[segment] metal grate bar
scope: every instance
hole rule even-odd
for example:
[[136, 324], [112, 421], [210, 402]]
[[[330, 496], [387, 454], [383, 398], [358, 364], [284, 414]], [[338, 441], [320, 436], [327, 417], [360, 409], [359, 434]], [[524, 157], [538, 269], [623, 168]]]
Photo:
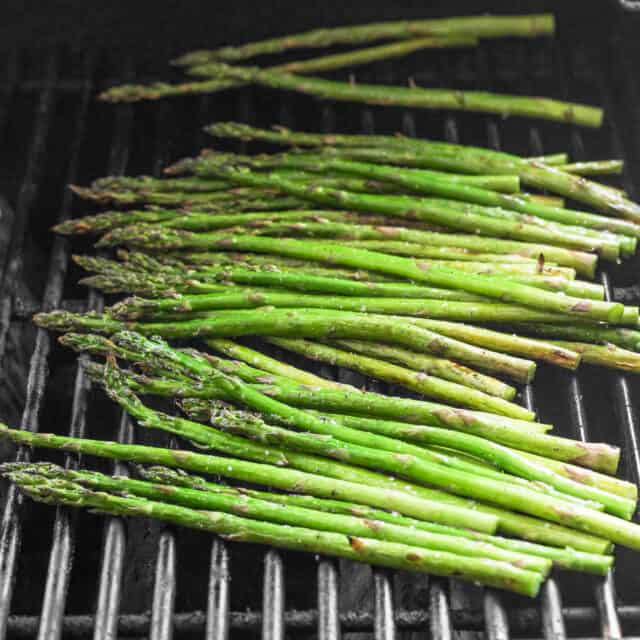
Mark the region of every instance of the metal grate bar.
[[318, 562], [317, 575], [318, 611], [318, 640], [340, 640], [341, 632], [340, 627], [338, 593], [338, 586], [339, 578], [336, 563], [332, 560], [323, 558]]
[[[13, 484], [8, 489], [0, 526], [0, 638], [4, 638], [10, 609], [15, 578], [16, 560], [21, 538], [21, 527], [17, 511], [22, 500]], [[36, 195], [43, 149], [50, 120], [49, 116], [53, 98], [53, 85], [56, 74], [55, 56], [51, 56], [51, 61], [46, 70], [46, 88], [41, 94], [35, 114], [35, 125], [29, 150], [26, 173], [20, 190], [17, 214], [27, 218], [29, 209]], [[25, 403], [20, 428], [34, 430], [38, 428], [38, 422], [47, 375], [46, 364], [50, 343], [44, 332], [39, 331], [34, 351], [31, 358]], [[12, 296], [11, 280], [0, 299], [0, 359], [1, 361], [9, 325]], [[14, 235], [14, 244], [9, 251], [9, 257], [5, 266], [4, 275], [17, 275], [16, 267], [20, 266], [14, 255], [16, 243], [21, 246], [22, 240], [16, 240]], [[17, 460], [29, 460], [29, 454], [25, 448], [19, 448], [16, 456]], [[50, 303], [55, 303], [60, 296], [59, 292], [49, 290]], [[14, 226], [14, 232], [20, 233], [24, 228]]]
[[386, 571], [378, 569], [374, 569], [373, 573], [374, 585], [374, 636], [375, 640], [394, 640], [396, 633], [394, 614], [393, 597], [390, 574]]
[[438, 578], [431, 577], [429, 587], [429, 626], [432, 640], [451, 640], [452, 636], [452, 630], [448, 599], [446, 591], [446, 582]]
[[0, 279], [0, 361], [4, 356], [13, 302], [14, 290], [23, 266], [23, 245], [32, 206], [37, 195], [44, 162], [44, 152], [54, 107], [55, 84], [58, 72], [56, 54], [53, 53], [48, 57], [44, 72], [45, 88], [40, 96], [35, 114], [35, 125], [24, 178], [18, 194], [15, 215], [11, 221], [10, 245], [3, 263], [0, 267], [2, 271]]
[[[68, 509], [57, 508], [53, 532], [53, 537], [39, 627], [38, 636], [43, 639], [53, 639], [61, 637], [67, 591], [75, 541], [74, 537], [75, 517]], [[66, 183], [73, 183], [77, 177], [81, 147], [85, 132], [89, 102], [92, 85], [93, 57], [88, 54], [83, 63], [83, 87], [76, 117], [77, 124], [70, 151], [69, 168]], [[46, 291], [44, 307], [48, 309], [57, 306], [60, 299], [68, 260], [68, 242], [58, 236], [54, 242], [47, 286], [51, 289], [56, 299], [55, 304], [48, 304]], [[69, 434], [76, 437], [81, 437], [85, 434], [88, 384], [81, 361], [77, 366], [72, 405], [72, 411]], [[65, 185], [59, 222], [68, 219], [70, 212], [72, 195]], [[75, 458], [65, 455], [65, 467], [75, 466]], [[47, 331], [39, 329], [38, 333], [49, 343], [50, 337]]]
[[[110, 517], [105, 520], [105, 528], [94, 632], [94, 639], [116, 640], [118, 636], [118, 619], [126, 542], [125, 522], [120, 518]], [[118, 105], [116, 111], [113, 138], [107, 168], [108, 174], [123, 174], [126, 168], [129, 156], [130, 135], [133, 122], [133, 108], [129, 105]], [[122, 410], [116, 439], [120, 442], [129, 443], [133, 441], [133, 426], [129, 417]], [[133, 79], [133, 71], [130, 62], [126, 61], [122, 76], [125, 83]], [[114, 473], [121, 475], [128, 473], [126, 466], [117, 461], [114, 465]]]
[[285, 634], [285, 624], [284, 619], [285, 603], [284, 580], [284, 566], [280, 553], [274, 550], [270, 550], [265, 554], [264, 563], [263, 594], [262, 611], [263, 615], [262, 626], [262, 640], [284, 640]]
[[169, 531], [164, 531], [160, 537], [158, 547], [150, 629], [150, 639], [155, 640], [170, 640], [173, 636], [173, 617], [176, 589], [176, 546], [174, 534]]
[[[0, 89], [0, 141], [4, 132], [4, 128], [7, 121], [10, 108], [10, 104], [17, 85], [19, 73], [19, 56], [17, 50], [12, 50], [8, 55], [6, 59], [6, 67], [5, 78]], [[45, 90], [47, 86], [41, 85], [37, 91], [40, 93]]]
[[229, 617], [230, 601], [230, 560], [228, 550], [223, 540], [215, 538], [212, 544], [209, 583], [209, 589], [205, 636], [206, 640], [228, 640], [230, 623]]

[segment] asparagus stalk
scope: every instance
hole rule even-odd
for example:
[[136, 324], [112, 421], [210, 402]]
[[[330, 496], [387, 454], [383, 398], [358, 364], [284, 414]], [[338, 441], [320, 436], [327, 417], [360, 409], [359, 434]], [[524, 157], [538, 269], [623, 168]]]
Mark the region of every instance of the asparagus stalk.
[[599, 365], [634, 373], [640, 373], [640, 354], [618, 347], [613, 344], [608, 344], [600, 345], [581, 342], [563, 341], [554, 340], [551, 342], [563, 348], [570, 349], [580, 354], [582, 361], [588, 364]]
[[375, 357], [408, 367], [414, 370], [466, 386], [470, 388], [480, 390], [506, 400], [511, 400], [515, 397], [516, 389], [500, 381], [463, 366], [452, 361], [427, 355], [388, 345], [364, 341], [348, 340], [339, 340], [334, 342], [340, 347], [366, 355]]
[[127, 242], [131, 246], [160, 250], [183, 248], [242, 250], [283, 255], [358, 268], [363, 268], [422, 282], [438, 287], [459, 289], [472, 293], [514, 302], [535, 308], [578, 316], [592, 320], [604, 320], [617, 323], [621, 318], [625, 308], [621, 304], [554, 295], [546, 291], [509, 281], [503, 278], [478, 276], [448, 268], [426, 264], [415, 260], [326, 243], [312, 243], [291, 239], [282, 239], [275, 243], [272, 239], [253, 236], [218, 236], [214, 234], [196, 234], [165, 229], [139, 226], [130, 229]]
[[535, 373], [535, 363], [530, 361], [472, 346], [416, 326], [408, 322], [398, 323], [396, 319], [379, 315], [327, 310], [297, 309], [276, 309], [267, 307], [262, 309], [217, 311], [215, 315], [176, 322], [124, 322], [99, 314], [75, 314], [62, 310], [34, 315], [34, 321], [39, 326], [59, 331], [73, 331], [105, 333], [115, 333], [126, 328], [149, 336], [161, 336], [167, 338], [208, 337], [238, 337], [252, 335], [265, 335], [283, 337], [322, 337], [371, 339], [400, 344], [410, 348], [445, 357], [489, 371], [504, 374], [521, 381], [529, 381]]
[[67, 220], [55, 226], [53, 230], [64, 235], [80, 235], [104, 233], [120, 227], [138, 223], [156, 223], [166, 227], [193, 230], [214, 230], [237, 226], [257, 226], [262, 223], [267, 224], [277, 221], [291, 221], [308, 220], [319, 221], [332, 219], [340, 221], [344, 219], [342, 212], [310, 210], [292, 211], [248, 212], [229, 214], [213, 214], [209, 212], [187, 211], [164, 209], [147, 210], [109, 211], [94, 215]]
[[[351, 515], [337, 514], [294, 505], [285, 506], [277, 502], [261, 498], [259, 492], [251, 493], [228, 486], [207, 482], [200, 478], [163, 470], [164, 477], [173, 479], [168, 483], [161, 480], [144, 481], [123, 477], [112, 477], [97, 472], [65, 470], [54, 465], [47, 464], [25, 465], [21, 463], [4, 465], [2, 471], [6, 477], [21, 479], [25, 476], [58, 480], [83, 486], [95, 490], [117, 495], [130, 495], [204, 511], [219, 511], [245, 518], [320, 531], [340, 533], [350, 536], [360, 536], [444, 552], [469, 558], [487, 558], [512, 564], [518, 568], [547, 575], [552, 563], [549, 559], [529, 554], [507, 550], [483, 541], [476, 541], [466, 537], [406, 527], [378, 520], [370, 520]], [[157, 471], [150, 470], [145, 476], [158, 475]]]
[[580, 362], [580, 354], [571, 350], [549, 342], [496, 331], [487, 328], [439, 320], [421, 319], [410, 320], [419, 326], [426, 328], [470, 344], [535, 360], [542, 360], [558, 366], [571, 369], [576, 369]]
[[238, 67], [218, 62], [209, 64], [208, 71], [218, 79], [250, 82], [277, 89], [291, 90], [325, 99], [360, 102], [377, 105], [437, 109], [448, 109], [495, 113], [504, 117], [512, 115], [533, 117], [598, 128], [601, 124], [603, 115], [601, 109], [587, 105], [564, 102], [547, 98], [491, 93], [487, 92], [378, 85], [356, 84], [327, 80], [317, 77], [301, 77], [295, 74], [256, 67]]
[[[73, 484], [61, 488], [59, 482], [46, 481], [36, 484], [24, 483], [20, 485], [22, 491], [36, 500], [76, 507], [89, 507], [100, 512], [118, 515], [150, 517], [174, 524], [212, 532], [232, 540], [270, 545], [283, 548], [327, 554], [407, 570], [415, 570], [441, 575], [457, 575], [457, 571], [466, 579], [477, 580], [493, 586], [507, 588], [533, 597], [537, 594], [542, 578], [540, 573], [517, 568], [507, 562], [481, 558], [471, 558], [441, 551], [426, 551], [418, 547], [367, 538], [349, 537], [342, 534], [269, 523], [216, 511], [204, 511], [137, 497], [123, 497], [107, 493], [87, 490]], [[23, 477], [17, 476], [14, 480], [21, 482]]]
[[611, 159], [611, 160], [580, 162], [555, 165], [561, 170], [570, 173], [580, 175], [594, 175], [617, 174], [622, 173], [624, 162], [620, 160]]
[[206, 130], [213, 135], [223, 137], [235, 137], [247, 140], [259, 139], [279, 144], [302, 146], [317, 146], [364, 147], [364, 155], [358, 155], [357, 150], [353, 157], [373, 162], [433, 168], [441, 170], [468, 173], [517, 173], [525, 184], [559, 194], [590, 205], [603, 212], [638, 222], [640, 221], [640, 206], [624, 197], [597, 183], [538, 162], [501, 152], [473, 147], [420, 139], [420, 140], [391, 136], [348, 135], [334, 134], [315, 134], [295, 132], [280, 127], [277, 131], [256, 129], [244, 124], [232, 123], [217, 123]]
[[299, 383], [312, 386], [330, 388], [342, 388], [344, 385], [318, 376], [280, 361], [265, 354], [227, 339], [209, 339], [206, 343], [217, 351], [231, 358], [245, 362], [260, 370], [287, 378]]
[[387, 39], [411, 39], [419, 36], [444, 38], [459, 37], [472, 37], [483, 38], [512, 36], [523, 37], [533, 37], [554, 33], [554, 17], [550, 14], [532, 14], [524, 16], [471, 16], [440, 19], [372, 23], [362, 25], [339, 27], [328, 29], [319, 29], [243, 45], [238, 47], [227, 47], [211, 51], [197, 51], [186, 54], [172, 62], [180, 66], [191, 66], [217, 60], [242, 60], [259, 55], [281, 53], [291, 49], [309, 47], [314, 48], [330, 46], [336, 44], [356, 44]]
[[278, 338], [269, 338], [268, 341], [276, 345], [314, 360], [351, 369], [366, 375], [406, 387], [423, 395], [450, 404], [525, 420], [533, 420], [536, 414], [501, 398], [421, 372], [417, 372], [374, 358], [332, 347], [307, 341]]
[[630, 351], [636, 352], [640, 351], [640, 331], [634, 329], [610, 327], [595, 325], [585, 325], [531, 324], [526, 323], [517, 325], [516, 329], [521, 332], [574, 342], [583, 342], [601, 345], [613, 344]]
[[[106, 314], [122, 320], [131, 321], [143, 319], [147, 321], [163, 321], [171, 314], [184, 314], [185, 319], [192, 317], [192, 313], [234, 309], [251, 309], [265, 306], [281, 308], [330, 309], [373, 314], [383, 314], [444, 319], [453, 321], [490, 322], [547, 322], [554, 323], [573, 322], [572, 318], [560, 314], [543, 312], [525, 307], [494, 302], [470, 302], [374, 297], [331, 296], [274, 291], [267, 289], [248, 289], [239, 291], [233, 289], [226, 293], [202, 294], [188, 294], [156, 299], [128, 298], [108, 308]], [[628, 324], [634, 326], [638, 324], [637, 314], [629, 313]]]
[[[401, 57], [425, 48], [440, 48], [474, 46], [477, 41], [474, 37], [463, 35], [448, 37], [433, 37], [417, 38], [400, 42], [360, 49], [339, 54], [334, 54], [306, 60], [291, 62], [271, 67], [272, 70], [301, 74], [333, 70], [341, 68], [358, 66], [379, 60]], [[206, 62], [188, 66], [187, 74], [198, 76], [213, 76], [213, 79], [196, 82], [173, 84], [159, 82], [148, 85], [125, 84], [114, 87], [100, 94], [100, 99], [112, 102], [131, 102], [147, 99], [153, 100], [173, 96], [215, 92], [245, 85], [244, 81], [218, 78], [216, 72]]]

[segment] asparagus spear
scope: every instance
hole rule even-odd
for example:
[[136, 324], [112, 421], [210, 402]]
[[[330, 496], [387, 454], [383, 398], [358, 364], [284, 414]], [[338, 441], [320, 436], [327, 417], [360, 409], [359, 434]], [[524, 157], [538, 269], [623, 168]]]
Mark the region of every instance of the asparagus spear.
[[207, 339], [207, 344], [217, 351], [229, 357], [245, 362], [258, 369], [284, 377], [306, 385], [329, 388], [342, 388], [344, 385], [318, 376], [280, 361], [267, 355], [245, 346], [226, 339]]
[[335, 44], [355, 44], [387, 39], [410, 39], [418, 36], [447, 38], [456, 37], [473, 37], [484, 38], [509, 36], [528, 37], [551, 34], [554, 30], [554, 17], [550, 14], [532, 14], [523, 16], [470, 16], [440, 19], [372, 23], [361, 25], [319, 29], [243, 45], [238, 47], [227, 47], [211, 51], [197, 51], [185, 54], [172, 63], [181, 66], [191, 66], [215, 60], [241, 60], [260, 55], [286, 52], [291, 49], [309, 47], [313, 48], [329, 46]]
[[472, 346], [416, 326], [408, 322], [399, 323], [394, 319], [386, 316], [328, 310], [298, 309], [276, 309], [267, 307], [261, 309], [219, 311], [210, 316], [177, 322], [122, 322], [100, 314], [75, 314], [62, 310], [34, 315], [34, 322], [39, 326], [59, 331], [78, 331], [104, 333], [113, 333], [126, 329], [136, 331], [145, 335], [172, 338], [203, 337], [236, 337], [252, 335], [265, 335], [285, 337], [324, 337], [373, 339], [400, 344], [421, 351], [450, 358], [485, 370], [504, 374], [518, 380], [530, 380], [536, 371], [534, 362]]
[[[239, 291], [232, 288], [228, 293], [198, 294], [188, 294], [155, 299], [128, 298], [108, 308], [105, 312], [112, 317], [128, 321], [140, 320], [162, 322], [172, 314], [184, 314], [185, 320], [193, 317], [192, 313], [234, 309], [251, 309], [265, 306], [281, 308], [296, 308], [352, 311], [361, 313], [436, 318], [454, 321], [489, 322], [546, 322], [555, 323], [572, 322], [573, 318], [554, 313], [547, 313], [525, 307], [494, 302], [469, 302], [377, 297], [362, 297], [332, 296], [273, 291], [269, 289], [247, 289]], [[637, 316], [631, 307], [627, 324], [634, 326], [638, 324]]]
[[622, 173], [624, 162], [621, 160], [608, 160], [581, 162], [563, 164], [555, 165], [563, 171], [579, 175], [591, 175], [618, 174]]
[[537, 594], [542, 578], [540, 573], [517, 568], [507, 562], [481, 558], [471, 558], [441, 551], [425, 551], [419, 547], [367, 538], [351, 537], [342, 534], [269, 523], [216, 511], [204, 511], [137, 497], [123, 497], [107, 493], [88, 490], [77, 485], [57, 482], [40, 478], [38, 484], [33, 484], [18, 474], [12, 478], [19, 483], [22, 492], [39, 501], [76, 507], [89, 507], [100, 512], [118, 515], [150, 517], [174, 524], [212, 532], [232, 540], [263, 544], [284, 548], [332, 555], [389, 567], [427, 572], [439, 575], [457, 575], [532, 596]]
[[587, 105], [564, 102], [547, 98], [490, 93], [486, 92], [379, 85], [355, 84], [327, 80], [317, 77], [301, 77], [295, 74], [256, 67], [239, 67], [213, 61], [208, 67], [208, 72], [217, 79], [250, 82], [277, 89], [291, 90], [326, 99], [361, 102], [369, 104], [436, 109], [448, 109], [495, 113], [505, 117], [511, 115], [534, 117], [592, 127], [600, 127], [603, 115], [601, 109]]
[[532, 420], [536, 414], [508, 401], [468, 387], [420, 372], [416, 372], [381, 360], [328, 346], [303, 340], [269, 338], [268, 341], [276, 345], [303, 355], [308, 358], [354, 370], [369, 376], [404, 386], [425, 396], [454, 405], [525, 420]]
[[426, 265], [420, 261], [326, 243], [312, 243], [291, 239], [282, 239], [275, 243], [269, 238], [236, 235], [227, 237], [213, 234], [196, 234], [152, 227], [154, 226], [129, 228], [128, 245], [157, 250], [184, 248], [243, 250], [277, 254], [358, 268], [363, 268], [418, 281], [439, 287], [457, 289], [507, 301], [511, 301], [535, 308], [580, 316], [586, 319], [619, 322], [625, 309], [621, 304], [553, 295], [546, 291], [502, 279], [474, 275], [439, 266]]
[[553, 340], [552, 343], [564, 348], [573, 350], [580, 354], [583, 362], [590, 364], [604, 366], [634, 373], [640, 372], [640, 354], [618, 347], [613, 344], [608, 344], [600, 345], [581, 342], [577, 342], [557, 340]]
[[321, 210], [250, 212], [227, 214], [213, 214], [209, 212], [187, 211], [164, 209], [147, 210], [109, 211], [94, 215], [70, 219], [52, 228], [55, 232], [70, 235], [78, 235], [103, 233], [124, 226], [137, 223], [155, 223], [172, 228], [179, 228], [193, 230], [213, 230], [242, 225], [254, 226], [261, 223], [268, 224], [274, 221], [290, 221], [309, 220], [318, 221], [330, 219], [340, 221], [344, 219], [342, 212]]
[[576, 342], [584, 342], [602, 345], [612, 344], [634, 352], [640, 351], [640, 331], [635, 329], [610, 327], [595, 325], [585, 325], [531, 324], [518, 324], [515, 328], [520, 332], [552, 338]]
[[235, 137], [247, 140], [258, 139], [280, 144], [303, 146], [333, 146], [364, 147], [364, 154], [358, 155], [357, 149], [353, 157], [373, 162], [435, 168], [440, 170], [473, 173], [517, 173], [525, 184], [553, 192], [590, 205], [603, 212], [640, 222], [640, 206], [620, 194], [613, 193], [608, 188], [579, 176], [575, 176], [539, 162], [492, 150], [422, 139], [418, 140], [392, 136], [347, 135], [335, 134], [314, 134], [291, 131], [282, 127], [275, 131], [256, 129], [240, 123], [217, 123], [206, 130], [213, 135], [223, 137]]
[[[10, 437], [16, 443], [55, 449], [59, 448], [84, 454], [142, 463], [158, 464], [203, 473], [242, 480], [249, 477], [253, 482], [290, 491], [343, 500], [355, 500], [359, 503], [411, 514], [414, 509], [403, 510], [395, 507], [399, 500], [405, 505], [408, 498], [424, 502], [414, 496], [423, 495], [445, 497], [450, 505], [463, 505], [470, 504], [459, 498], [435, 492], [424, 487], [415, 487], [403, 484], [404, 491], [390, 490], [386, 487], [388, 480], [371, 472], [359, 471], [360, 476], [365, 475], [367, 479], [364, 485], [274, 466], [184, 451], [77, 438], [10, 429], [0, 423], [0, 436]], [[499, 514], [501, 527], [504, 533], [561, 547], [568, 547], [593, 553], [606, 553], [611, 545], [605, 540], [557, 525], [492, 507], [478, 506], [481, 512], [473, 515]], [[494, 522], [498, 515], [485, 517], [484, 523]], [[467, 522], [461, 527], [472, 528], [471, 523]], [[407, 491], [412, 491], [414, 495], [407, 495]]]
[[359, 536], [414, 546], [472, 558], [487, 558], [512, 564], [518, 568], [547, 575], [551, 566], [551, 561], [542, 557], [503, 549], [486, 542], [446, 533], [432, 532], [354, 516], [324, 512], [294, 505], [285, 506], [233, 487], [207, 482], [200, 478], [163, 470], [166, 478], [176, 476], [175, 481], [168, 483], [157, 480], [151, 482], [122, 477], [112, 477], [97, 472], [65, 470], [54, 465], [46, 464], [27, 465], [18, 463], [3, 465], [2, 472], [6, 477], [29, 480], [28, 476], [62, 481], [117, 495], [130, 495], [204, 511], [218, 511], [256, 520], [320, 531], [340, 533], [350, 536]]

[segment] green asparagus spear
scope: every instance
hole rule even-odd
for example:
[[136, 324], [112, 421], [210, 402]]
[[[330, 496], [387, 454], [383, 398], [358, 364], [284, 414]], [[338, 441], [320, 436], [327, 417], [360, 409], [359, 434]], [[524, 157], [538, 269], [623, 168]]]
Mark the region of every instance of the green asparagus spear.
[[640, 373], [640, 355], [636, 352], [618, 347], [613, 344], [606, 344], [602, 345], [580, 342], [576, 342], [557, 340], [553, 340], [552, 343], [564, 348], [573, 350], [580, 354], [583, 362], [590, 364], [608, 367], [634, 373]]

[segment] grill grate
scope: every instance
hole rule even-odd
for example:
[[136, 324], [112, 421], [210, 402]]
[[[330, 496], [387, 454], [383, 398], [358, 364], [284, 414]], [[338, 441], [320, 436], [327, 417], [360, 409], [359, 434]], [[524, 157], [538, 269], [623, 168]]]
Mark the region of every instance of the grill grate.
[[[598, 49], [574, 41], [551, 44], [505, 42], [488, 44], [472, 52], [431, 52], [422, 59], [425, 71], [414, 76], [417, 83], [436, 84], [453, 78], [456, 85], [546, 93], [564, 92], [576, 99], [597, 96], [610, 118], [602, 131], [585, 135], [577, 129], [487, 117], [377, 109], [316, 103], [303, 98], [253, 90], [158, 105], [104, 107], [93, 102], [95, 86], [112, 77], [127, 82], [135, 77], [132, 61], [117, 64], [90, 53], [81, 58], [53, 50], [35, 64], [16, 54], [8, 56], [0, 87], [0, 138], [9, 152], [23, 159], [17, 141], [28, 139], [21, 180], [1, 177], [0, 189], [16, 203], [15, 215], [6, 214], [0, 237], [1, 274], [0, 305], [0, 355], [5, 380], [22, 344], [27, 340], [31, 356], [20, 424], [25, 428], [113, 438], [112, 424], [118, 424], [117, 438], [124, 442], [134, 441], [132, 423], [92, 391], [81, 366], [56, 346], [47, 332], [30, 328], [24, 310], [35, 306], [23, 293], [34, 290], [43, 310], [74, 303], [83, 296], [67, 274], [70, 247], [65, 239], [50, 240], [48, 226], [74, 214], [70, 193], [59, 185], [106, 173], [157, 172], [165, 162], [209, 141], [192, 124], [232, 118], [263, 125], [276, 121], [288, 126], [328, 131], [348, 129], [368, 133], [401, 130], [410, 136], [423, 135], [536, 155], [566, 147], [577, 161], [588, 156], [623, 157], [628, 165], [623, 187], [634, 196], [632, 178], [640, 177], [632, 144], [637, 131], [628, 129], [626, 100], [638, 91], [630, 75], [628, 87], [615, 86], [609, 69], [628, 64], [623, 49], [612, 47], [609, 56], [598, 57]], [[238, 548], [213, 538], [152, 524], [107, 518], [98, 526], [96, 518], [58, 508], [52, 520], [45, 509], [22, 500], [12, 487], [6, 491], [0, 530], [0, 636], [53, 638], [200, 637], [217, 640], [261, 634], [265, 640], [316, 636], [322, 640], [364, 632], [382, 640], [428, 631], [435, 640], [474, 639], [480, 631], [490, 640], [506, 640], [511, 637], [588, 637], [617, 638], [639, 632], [640, 614], [633, 577], [638, 559], [620, 554], [617, 584], [625, 600], [617, 600], [613, 574], [604, 579], [559, 575], [547, 581], [537, 602], [440, 579], [395, 574], [348, 562], [247, 547]], [[638, 384], [627, 376], [586, 369], [576, 374], [541, 367], [539, 379], [523, 390], [521, 400], [574, 438], [616, 440], [624, 449], [623, 471], [634, 482], [640, 479], [640, 443], [634, 400]], [[608, 294], [635, 283], [633, 264], [600, 275]], [[361, 81], [393, 82], [397, 61], [357, 72]], [[388, 387], [324, 365], [319, 373], [377, 390]], [[84, 308], [101, 309], [102, 297], [92, 292], [83, 301]], [[136, 432], [136, 438], [159, 443], [155, 436]], [[197, 556], [210, 558], [208, 569], [198, 566]], [[63, 463], [73, 467], [79, 459], [66, 455]], [[21, 448], [16, 455], [27, 460], [31, 452]], [[122, 474], [127, 469], [118, 463], [110, 468]], [[315, 589], [308, 584], [315, 568]], [[51, 216], [51, 202], [61, 202]]]

